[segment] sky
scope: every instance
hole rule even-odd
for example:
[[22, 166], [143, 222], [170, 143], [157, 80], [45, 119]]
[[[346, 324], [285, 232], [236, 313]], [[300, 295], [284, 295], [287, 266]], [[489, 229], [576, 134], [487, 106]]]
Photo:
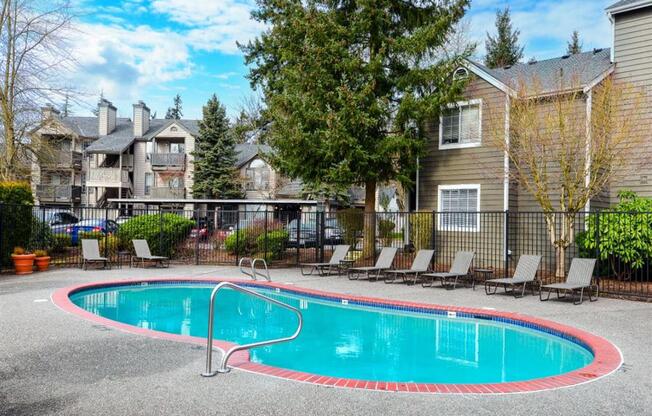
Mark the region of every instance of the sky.
[[[133, 103], [143, 100], [161, 119], [177, 93], [182, 97], [184, 118], [201, 118], [201, 108], [214, 92], [224, 104], [230, 117], [236, 116], [245, 100], [255, 94], [246, 78], [248, 71], [236, 42], [245, 43], [260, 34], [264, 27], [249, 16], [255, 5], [255, 0], [76, 0], [75, 32], [69, 38], [77, 64], [69, 78], [80, 95], [80, 102], [72, 111], [77, 115], [90, 115], [101, 94], [116, 105], [120, 117], [131, 117]], [[573, 30], [578, 30], [585, 50], [597, 47], [609, 47], [611, 42], [611, 28], [603, 9], [617, 0], [473, 0], [467, 16], [470, 39], [478, 43], [476, 58], [483, 59], [485, 34], [493, 31], [496, 10], [507, 6], [511, 8], [514, 27], [520, 30], [520, 40], [525, 49], [525, 61], [533, 57], [539, 60], [562, 55]]]

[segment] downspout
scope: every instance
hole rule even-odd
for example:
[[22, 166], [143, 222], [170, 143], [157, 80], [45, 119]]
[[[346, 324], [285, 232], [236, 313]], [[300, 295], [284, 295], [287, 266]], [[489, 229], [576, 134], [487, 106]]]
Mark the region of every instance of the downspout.
[[[589, 90], [587, 94], [586, 107], [586, 132], [585, 155], [585, 187], [588, 188], [591, 180], [591, 166], [592, 162], [591, 157], [591, 143], [592, 139], [591, 132], [592, 104], [592, 95], [593, 91]], [[585, 211], [589, 213], [591, 206], [591, 202], [589, 198], [586, 203], [585, 207]]]
[[417, 166], [416, 173], [416, 184], [415, 191], [416, 195], [415, 200], [415, 211], [419, 211], [420, 188], [420, 160], [418, 156], [416, 159]]
[[509, 256], [511, 252], [509, 249], [509, 234], [508, 236], [509, 229], [508, 225], [509, 217], [508, 213], [509, 211], [509, 176], [510, 172], [509, 159], [510, 133], [510, 121], [511, 99], [509, 94], [506, 94], [505, 105], [505, 138], [504, 136], [505, 146], [503, 166], [504, 171], [503, 186], [503, 207], [504, 211], [503, 232], [503, 239], [505, 246], [503, 251], [504, 255], [505, 269], [507, 270], [509, 263]]

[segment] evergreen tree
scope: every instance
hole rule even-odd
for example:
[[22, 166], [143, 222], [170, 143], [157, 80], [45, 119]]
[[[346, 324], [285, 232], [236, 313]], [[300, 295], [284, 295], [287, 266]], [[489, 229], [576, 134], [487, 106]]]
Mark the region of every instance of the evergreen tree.
[[[416, 159], [424, 151], [424, 125], [439, 115], [440, 108], [459, 97], [466, 81], [453, 79], [452, 74], [462, 63], [468, 51], [450, 56], [437, 55], [469, 6], [469, 0], [451, 0], [444, 2], [413, 0], [377, 0], [373, 2], [354, 0], [259, 0], [253, 18], [270, 28], [243, 48], [252, 86], [262, 90], [266, 106], [263, 116], [272, 123], [265, 140], [275, 149], [269, 158], [273, 166], [288, 178], [301, 178], [309, 189], [336, 188], [341, 191], [355, 184], [365, 185], [365, 211], [375, 211], [376, 185], [395, 179], [410, 185], [416, 168]], [[370, 224], [365, 231], [365, 256], [373, 253], [374, 227]]]
[[567, 54], [571, 55], [573, 54], [577, 54], [582, 52], [582, 48], [583, 46], [580, 40], [578, 31], [576, 29], [572, 34], [571, 39], [567, 44]]
[[193, 194], [205, 198], [213, 198], [226, 199], [242, 197], [242, 189], [235, 166], [236, 158], [234, 137], [229, 133], [229, 123], [224, 106], [219, 101], [214, 94], [203, 108], [203, 117], [199, 125], [199, 135], [196, 140], [194, 156], [194, 173]]
[[178, 94], [174, 97], [173, 102], [173, 106], [168, 108], [167, 113], [166, 111], [165, 119], [179, 119], [183, 116], [182, 109], [182, 100], [179, 94]]
[[485, 64], [490, 68], [499, 68], [516, 64], [522, 59], [524, 48], [520, 46], [518, 39], [521, 31], [513, 29], [511, 19], [509, 7], [507, 7], [501, 11], [499, 9], [496, 13], [496, 27], [497, 33], [494, 38], [487, 32], [487, 39], [485, 43], [486, 49]]
[[62, 104], [60, 112], [63, 117], [67, 117], [71, 115], [72, 115], [71, 106], [69, 100], [69, 95], [67, 92], [64, 99], [64, 103]]

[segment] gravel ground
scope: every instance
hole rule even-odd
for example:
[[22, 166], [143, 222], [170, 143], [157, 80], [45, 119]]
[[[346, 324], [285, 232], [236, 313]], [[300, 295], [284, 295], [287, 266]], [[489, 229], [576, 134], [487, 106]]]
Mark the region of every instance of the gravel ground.
[[275, 281], [328, 291], [431, 303], [492, 308], [529, 314], [571, 325], [604, 336], [622, 349], [625, 365], [614, 374], [588, 384], [546, 392], [500, 396], [448, 395], [428, 395], [337, 389], [306, 384], [238, 371], [208, 379], [198, 376], [203, 369], [204, 351], [198, 346], [125, 333], [89, 322], [60, 310], [49, 301], [51, 293], [58, 288], [86, 282], [131, 278], [185, 276], [238, 277], [239, 273], [234, 267], [174, 266], [169, 269], [135, 269], [84, 271], [77, 269], [59, 269], [26, 277], [0, 276], [0, 415], [222, 415], [408, 415], [412, 414], [465, 415], [501, 414], [520, 415], [652, 415], [652, 355], [649, 348], [652, 335], [652, 304], [608, 299], [576, 306], [565, 302], [542, 303], [532, 296], [517, 300], [503, 295], [488, 297], [481, 290], [459, 289], [454, 291], [348, 280], [343, 277], [304, 277], [295, 269], [270, 271]]

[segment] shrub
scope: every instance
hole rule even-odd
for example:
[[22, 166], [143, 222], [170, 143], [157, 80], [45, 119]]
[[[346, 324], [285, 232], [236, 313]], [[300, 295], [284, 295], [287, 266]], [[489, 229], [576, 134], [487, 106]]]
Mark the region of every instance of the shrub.
[[131, 240], [136, 239], [144, 239], [148, 241], [152, 254], [172, 257], [178, 244], [187, 238], [195, 222], [177, 214], [171, 213], [166, 213], [162, 214], [149, 214], [137, 216], [132, 218], [120, 226], [117, 233], [118, 241], [118, 245], [123, 248], [133, 250]]
[[46, 250], [38, 249], [39, 250], [35, 250], [33, 254], [37, 257], [46, 257], [48, 256], [48, 252]]
[[586, 231], [578, 234], [575, 240], [581, 255], [593, 258], [599, 251], [599, 260], [608, 260], [614, 273], [620, 278], [629, 278], [632, 273], [642, 268], [645, 264], [646, 259], [652, 257], [652, 214], [652, 199], [639, 198], [635, 193], [628, 191], [621, 191], [619, 195], [620, 201], [610, 212], [588, 215], [586, 223]]
[[46, 223], [41, 221], [37, 218], [33, 216], [32, 221], [30, 232], [30, 241], [29, 245], [30, 249], [47, 248], [51, 248], [54, 242], [54, 238], [50, 226]]
[[14, 247], [12, 254], [17, 255], [22, 255], [27, 254], [27, 252], [23, 247], [17, 246], [18, 247]]
[[430, 249], [432, 242], [432, 229], [433, 225], [432, 220], [432, 212], [416, 212], [409, 215], [409, 222], [410, 226], [409, 233], [409, 240], [414, 246], [416, 250], [423, 249]]
[[286, 230], [276, 229], [259, 235], [256, 240], [257, 251], [263, 255], [260, 255], [268, 260], [276, 260], [281, 259], [289, 240], [289, 234]]
[[353, 208], [349, 208], [337, 212], [337, 217], [338, 223], [342, 229], [343, 238], [346, 243], [352, 246], [355, 246], [358, 237], [360, 237], [364, 228], [364, 213], [357, 209]]
[[84, 239], [90, 239], [101, 240], [105, 238], [105, 234], [103, 232], [99, 231], [81, 231], [79, 232], [78, 233], [78, 241], [80, 241]]
[[70, 235], [66, 234], [54, 234], [52, 239], [52, 243], [49, 250], [53, 253], [60, 253], [64, 252], [66, 248], [72, 246], [72, 240]]
[[387, 239], [391, 238], [392, 234], [393, 231], [395, 227], [395, 223], [393, 221], [385, 219], [380, 219], [378, 222], [378, 227], [379, 237], [383, 239]]
[[[238, 230], [226, 238], [225, 243], [226, 250], [232, 254], [236, 254], [240, 256], [249, 256], [254, 254], [259, 251], [258, 244], [259, 237], [265, 234], [266, 229], [268, 235], [275, 231], [283, 231], [287, 234], [281, 223], [275, 220], [269, 221], [261, 220], [257, 220], [252, 222], [245, 228]], [[264, 242], [264, 238], [260, 241]]]
[[113, 235], [109, 235], [99, 240], [99, 244], [100, 254], [107, 257], [113, 257], [117, 255], [119, 250], [119, 240], [117, 236]]
[[29, 247], [31, 236], [33, 198], [30, 185], [26, 182], [18, 182], [9, 181], [5, 182], [0, 182], [0, 203], [3, 204], [0, 215], [2, 223], [0, 226], [0, 241], [2, 245], [0, 247], [0, 263], [5, 265], [11, 262], [10, 256], [12, 248], [16, 246]]

